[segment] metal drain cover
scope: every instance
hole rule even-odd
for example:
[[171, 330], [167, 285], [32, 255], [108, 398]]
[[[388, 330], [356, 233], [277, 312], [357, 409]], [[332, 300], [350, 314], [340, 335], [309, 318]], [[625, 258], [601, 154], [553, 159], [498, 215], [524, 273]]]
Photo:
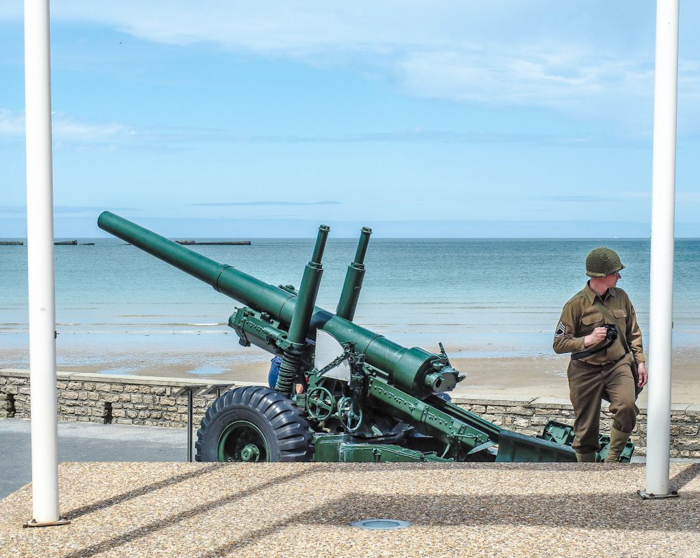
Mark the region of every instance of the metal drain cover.
[[362, 520], [351, 523], [352, 526], [365, 529], [383, 530], [407, 528], [411, 524], [405, 521], [390, 519], [370, 519], [368, 520]]

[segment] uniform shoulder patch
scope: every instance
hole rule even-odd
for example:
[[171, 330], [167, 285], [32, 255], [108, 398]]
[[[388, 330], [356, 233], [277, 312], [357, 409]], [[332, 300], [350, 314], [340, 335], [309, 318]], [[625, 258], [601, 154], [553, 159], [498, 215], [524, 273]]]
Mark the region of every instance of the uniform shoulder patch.
[[565, 335], [567, 330], [566, 325], [561, 321], [559, 321], [558, 325], [557, 325], [555, 333], [555, 337], [559, 337]]

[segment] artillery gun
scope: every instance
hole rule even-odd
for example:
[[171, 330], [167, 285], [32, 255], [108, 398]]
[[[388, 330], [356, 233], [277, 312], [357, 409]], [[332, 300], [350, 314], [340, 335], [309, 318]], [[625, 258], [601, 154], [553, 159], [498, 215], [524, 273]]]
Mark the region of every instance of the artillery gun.
[[363, 228], [354, 261], [350, 264], [335, 314], [315, 306], [323, 269], [321, 261], [330, 228], [321, 225], [310, 262], [306, 265], [299, 291], [290, 286], [272, 286], [226, 264], [221, 264], [112, 213], [104, 211], [98, 219], [99, 227], [206, 283], [243, 305], [227, 320], [244, 346], [255, 345], [282, 359], [275, 387], [247, 386], [228, 391], [214, 401], [202, 419], [195, 444], [197, 461], [322, 461], [343, 462], [436, 461], [577, 461], [570, 444], [573, 437], [570, 427], [550, 422], [541, 437], [526, 436], [503, 429], [450, 402], [448, 393], [465, 377], [453, 368], [442, 346], [436, 355], [419, 348], [406, 348], [352, 322], [365, 272], [364, 259], [372, 229]]

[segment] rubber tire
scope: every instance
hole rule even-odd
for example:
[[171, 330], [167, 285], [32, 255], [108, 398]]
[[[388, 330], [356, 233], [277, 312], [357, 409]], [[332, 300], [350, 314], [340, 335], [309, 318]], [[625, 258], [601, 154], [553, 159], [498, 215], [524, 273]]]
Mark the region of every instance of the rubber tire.
[[262, 433], [269, 447], [268, 461], [296, 462], [301, 461], [310, 461], [313, 455], [313, 449], [308, 422], [297, 407], [289, 399], [273, 389], [259, 386], [247, 386], [227, 392], [216, 399], [207, 411], [200, 424], [197, 434], [195, 461], [204, 462], [218, 462], [218, 446], [221, 435], [230, 424], [239, 420], [245, 420], [255, 425]]

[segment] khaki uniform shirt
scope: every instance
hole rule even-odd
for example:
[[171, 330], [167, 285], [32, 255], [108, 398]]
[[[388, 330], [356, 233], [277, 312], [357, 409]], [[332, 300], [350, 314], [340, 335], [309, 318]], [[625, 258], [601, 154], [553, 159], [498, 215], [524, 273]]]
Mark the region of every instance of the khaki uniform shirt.
[[[553, 347], [556, 353], [580, 352], [589, 349], [594, 349], [607, 343], [606, 338], [597, 345], [584, 347], [584, 338], [593, 332], [595, 328], [611, 322], [594, 303], [597, 297], [615, 319], [618, 330], [624, 332], [629, 347], [637, 363], [645, 362], [641, 331], [637, 323], [635, 311], [629, 298], [625, 291], [619, 288], [610, 288], [602, 298], [593, 292], [587, 283], [585, 288], [569, 300], [564, 307], [555, 332]], [[615, 362], [624, 356], [625, 349], [619, 335], [617, 340], [608, 348], [581, 360], [583, 362], [594, 365], [603, 365]]]

